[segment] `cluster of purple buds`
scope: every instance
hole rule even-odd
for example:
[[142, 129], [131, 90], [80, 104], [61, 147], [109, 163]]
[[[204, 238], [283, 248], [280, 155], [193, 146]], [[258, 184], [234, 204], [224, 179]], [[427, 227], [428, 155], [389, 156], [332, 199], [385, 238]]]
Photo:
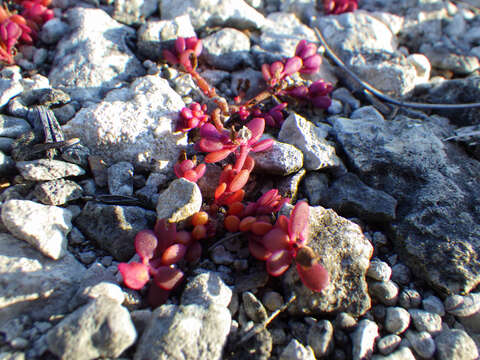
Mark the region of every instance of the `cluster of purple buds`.
[[283, 110], [289, 105], [285, 102], [278, 104], [271, 109], [265, 113], [261, 111], [261, 110], [257, 108], [253, 110], [252, 114], [256, 117], [264, 117], [266, 125], [276, 128], [280, 128], [283, 123], [285, 119], [284, 117]]
[[325, 13], [334, 15], [341, 14], [347, 12], [351, 12], [355, 11], [358, 7], [358, 0], [324, 0], [324, 9]]
[[163, 53], [164, 58], [173, 65], [178, 64], [182, 65], [185, 71], [190, 73], [195, 70], [196, 64], [196, 59], [201, 53], [203, 48], [202, 41], [196, 37], [192, 37], [186, 38], [180, 37], [175, 40], [175, 49], [173, 52], [169, 50], [164, 50]]
[[302, 59], [302, 66], [299, 70], [300, 73], [305, 74], [312, 74], [318, 72], [319, 69], [322, 62], [322, 58], [317, 52], [317, 47], [315, 44], [307, 42], [306, 40], [301, 40], [297, 45], [295, 53], [295, 56]]
[[305, 86], [300, 86], [287, 90], [287, 94], [298, 99], [310, 101], [314, 106], [318, 108], [327, 109], [331, 104], [331, 100], [328, 96], [331, 91], [333, 90], [333, 86], [329, 83], [323, 81], [323, 80], [319, 80], [312, 83], [308, 88]]
[[199, 103], [194, 102], [189, 105], [189, 107], [185, 107], [181, 110], [180, 114], [180, 118], [177, 127], [177, 131], [187, 132], [195, 128], [200, 128], [206, 123], [210, 120], [210, 115], [206, 114], [207, 110], [207, 104], [200, 105]]

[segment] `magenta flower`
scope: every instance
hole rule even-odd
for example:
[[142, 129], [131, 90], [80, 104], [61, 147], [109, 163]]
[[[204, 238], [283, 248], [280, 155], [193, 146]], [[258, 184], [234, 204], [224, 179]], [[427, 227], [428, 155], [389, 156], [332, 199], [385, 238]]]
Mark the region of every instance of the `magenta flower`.
[[192, 37], [186, 38], [180, 37], [175, 40], [175, 49], [173, 52], [169, 50], [164, 50], [163, 55], [166, 60], [173, 65], [179, 64], [182, 65], [186, 72], [192, 72], [195, 68], [196, 64], [196, 60], [201, 53], [203, 48], [202, 41], [196, 37]]
[[291, 96], [302, 100], [311, 102], [314, 106], [318, 108], [327, 109], [331, 104], [331, 100], [328, 96], [333, 89], [333, 86], [329, 83], [327, 83], [322, 80], [317, 80], [311, 84], [308, 88], [305, 86], [298, 86], [287, 90], [286, 93]]
[[271, 88], [277, 85], [288, 76], [290, 76], [295, 73], [299, 71], [302, 67], [303, 63], [301, 57], [295, 56], [283, 61], [276, 61], [270, 65], [266, 64], [263, 64], [261, 69], [262, 73], [264, 79]]
[[210, 115], [206, 114], [207, 108], [206, 104], [201, 105], [195, 102], [190, 104], [188, 108], [184, 107], [180, 112], [180, 117], [179, 121], [177, 125], [177, 131], [187, 132], [195, 128], [200, 128], [206, 123], [210, 120]]
[[315, 44], [307, 42], [306, 40], [301, 40], [297, 45], [295, 53], [296, 56], [302, 59], [302, 66], [299, 70], [300, 73], [307, 74], [312, 74], [318, 72], [319, 69], [322, 62], [322, 58], [317, 52], [317, 47]]
[[194, 161], [186, 159], [180, 162], [179, 162], [174, 165], [174, 172], [178, 178], [184, 178], [192, 182], [197, 182], [204, 174], [206, 170], [206, 165], [203, 163], [196, 165]]

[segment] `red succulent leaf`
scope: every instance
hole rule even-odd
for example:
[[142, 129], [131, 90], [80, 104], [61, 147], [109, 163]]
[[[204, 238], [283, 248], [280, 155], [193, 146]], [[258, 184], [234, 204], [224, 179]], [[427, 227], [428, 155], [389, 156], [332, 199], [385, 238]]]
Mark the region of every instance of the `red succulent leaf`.
[[296, 265], [299, 276], [303, 284], [312, 291], [319, 292], [321, 291], [329, 285], [329, 275], [327, 271], [321, 264], [317, 263], [309, 267], [305, 267], [297, 263]]
[[288, 233], [292, 242], [300, 239], [303, 243], [306, 239], [308, 231], [309, 213], [309, 205], [304, 201], [299, 201], [295, 206], [290, 216], [288, 224]]
[[272, 254], [269, 250], [264, 247], [263, 244], [256, 240], [252, 238], [249, 239], [248, 247], [251, 255], [255, 258], [259, 260], [264, 261], [268, 259]]
[[118, 269], [122, 275], [125, 285], [131, 289], [138, 290], [142, 289], [149, 280], [150, 279], [148, 267], [142, 263], [131, 262], [133, 263], [121, 263], [118, 265]]
[[227, 157], [232, 153], [232, 150], [230, 149], [224, 149], [222, 150], [211, 152], [204, 158], [204, 161], [207, 163], [215, 163], [225, 159]]
[[290, 245], [288, 234], [278, 227], [275, 227], [269, 231], [263, 238], [262, 242], [266, 249], [272, 252], [280, 250], [284, 250], [289, 249]]
[[263, 134], [265, 127], [265, 119], [260, 117], [258, 117], [253, 119], [246, 125], [247, 127], [251, 132], [251, 137], [249, 141], [248, 142], [249, 145], [252, 145], [256, 143], [260, 138]]
[[158, 240], [156, 234], [151, 230], [140, 230], [136, 235], [134, 241], [135, 248], [137, 253], [145, 264], [154, 257], [155, 251], [158, 245]]
[[155, 272], [154, 281], [156, 285], [165, 290], [171, 290], [180, 284], [184, 277], [184, 273], [180, 269], [168, 266], [162, 266], [157, 268]]
[[291, 253], [287, 250], [280, 250], [273, 252], [271, 256], [267, 259], [266, 264], [266, 268], [268, 273], [272, 276], [279, 276], [286, 272], [291, 264], [293, 260]]
[[252, 146], [251, 151], [256, 152], [264, 151], [267, 150], [272, 147], [275, 141], [272, 139], [265, 139], [263, 140], [258, 142], [254, 145]]
[[195, 241], [189, 246], [185, 255], [185, 260], [191, 263], [195, 263], [196, 262], [200, 259], [202, 252], [202, 248], [201, 244], [197, 241]]
[[155, 256], [161, 256], [164, 250], [174, 243], [175, 243], [177, 231], [176, 233], [176, 223], [170, 223], [164, 219], [157, 219], [156, 223], [154, 227], [154, 232], [157, 237], [158, 241], [158, 245], [155, 252]]
[[266, 234], [271, 230], [273, 226], [270, 222], [262, 221], [255, 221], [251, 226], [250, 230], [253, 234], [257, 235], [262, 236]]
[[168, 266], [176, 263], [183, 259], [187, 250], [187, 248], [185, 245], [177, 243], [170, 246], [164, 251], [161, 258], [162, 264]]
[[248, 181], [250, 172], [247, 170], [241, 170], [232, 180], [229, 185], [228, 190], [230, 192], [235, 192], [243, 188]]

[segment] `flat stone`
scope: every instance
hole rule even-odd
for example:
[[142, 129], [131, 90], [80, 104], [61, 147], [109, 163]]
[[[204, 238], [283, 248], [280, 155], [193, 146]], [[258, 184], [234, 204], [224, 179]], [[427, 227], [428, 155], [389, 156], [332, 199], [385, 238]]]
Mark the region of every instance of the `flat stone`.
[[72, 255], [68, 254], [59, 260], [53, 260], [44, 256], [25, 242], [14, 238], [11, 234], [0, 233], [0, 324], [5, 324], [10, 320], [25, 315], [37, 320], [45, 320], [54, 314], [62, 314], [68, 312], [68, 305], [79, 284], [85, 273], [85, 268]]
[[127, 36], [134, 36], [134, 30], [113, 20], [107, 13], [100, 9], [74, 7], [66, 13], [71, 32], [58, 43], [49, 79], [52, 86], [61, 88], [68, 92], [74, 100], [83, 101], [91, 100], [96, 101], [101, 100], [107, 91], [113, 89], [124, 81], [143, 75], [145, 71], [140, 62], [128, 47], [126, 41]]
[[128, 261], [135, 254], [134, 243], [134, 237], [138, 231], [152, 227], [154, 218], [154, 213], [137, 206], [126, 206], [110, 205], [89, 201], [84, 207], [81, 214], [75, 220], [75, 224], [86, 237], [93, 240], [102, 248], [108, 251], [117, 261]]
[[181, 300], [182, 304], [195, 304], [207, 306], [211, 305], [215, 305], [223, 307], [227, 307], [231, 301], [232, 295], [232, 291], [223, 281], [218, 274], [211, 272], [204, 272], [194, 277], [188, 281], [182, 294]]
[[295, 146], [277, 141], [275, 141], [271, 148], [267, 149], [267, 150], [255, 153], [250, 153], [250, 155], [255, 161], [255, 171], [272, 174], [285, 176], [299, 171], [303, 165], [303, 153], [298, 149]]
[[399, 346], [402, 339], [401, 337], [397, 335], [392, 334], [383, 337], [379, 340], [377, 342], [377, 348], [383, 356], [384, 355], [388, 355], [391, 353]]
[[431, 295], [422, 300], [422, 306], [424, 309], [426, 311], [437, 314], [442, 317], [445, 315], [445, 308], [443, 303], [438, 297]]
[[386, 281], [373, 281], [369, 282], [369, 291], [370, 295], [382, 303], [382, 304], [391, 306], [396, 304], [398, 300], [399, 288], [393, 281], [390, 280]]
[[423, 310], [415, 309], [408, 309], [411, 316], [413, 323], [418, 331], [425, 331], [431, 333], [432, 335], [436, 335], [442, 331], [442, 318], [437, 314], [431, 313]]
[[8, 137], [12, 138], [16, 138], [18, 137], [26, 132], [31, 130], [31, 126], [26, 120], [19, 118], [9, 116], [5, 115], [0, 115], [0, 136]]
[[71, 359], [86, 360], [102, 357], [116, 358], [135, 342], [137, 335], [135, 328], [131, 320], [128, 310], [112, 300], [105, 297], [100, 297], [65, 317], [61, 322], [48, 332], [46, 338], [49, 350], [58, 356]]
[[196, 183], [191, 182], [183, 178], [172, 181], [168, 188], [162, 192], [159, 196], [156, 209], [157, 215], [159, 219], [164, 219], [170, 222], [177, 222], [188, 218], [200, 210], [202, 203], [202, 196], [199, 188]]
[[81, 186], [74, 182], [69, 180], [61, 179], [56, 179], [58, 180], [53, 180], [43, 183], [37, 185], [34, 190], [34, 194], [37, 199], [44, 204], [49, 205], [62, 205], [70, 201], [78, 200], [83, 194], [83, 190]]
[[79, 111], [74, 118], [65, 125], [63, 129], [67, 138], [79, 137], [84, 145], [88, 147], [93, 155], [99, 156], [109, 163], [124, 161], [130, 162], [136, 167], [148, 168], [152, 170], [168, 172], [172, 170], [180, 152], [187, 145], [187, 135], [178, 133], [173, 135], [176, 124], [178, 113], [185, 105], [178, 94], [169, 86], [167, 81], [157, 76], [145, 76], [137, 79], [128, 87], [115, 90], [108, 93], [104, 101], [90, 106]]
[[256, 323], [260, 323], [266, 320], [268, 316], [267, 312], [261, 301], [257, 299], [255, 295], [248, 291], [242, 294], [242, 304], [246, 314], [250, 319]]
[[45, 181], [63, 178], [73, 176], [79, 176], [85, 174], [85, 170], [77, 165], [57, 160], [43, 159], [37, 160], [16, 162], [16, 166], [23, 178], [34, 181]]
[[467, 317], [476, 314], [480, 312], [480, 293], [473, 293], [464, 296], [458, 295], [453, 295], [445, 299], [445, 310], [449, 313], [459, 317]]
[[43, 254], [55, 260], [57, 260], [66, 255], [67, 251], [67, 235], [70, 231], [72, 227], [71, 219], [72, 215], [70, 211], [66, 209], [54, 206], [49, 206], [26, 200], [7, 200], [1, 207], [1, 215], [2, 221], [8, 230], [16, 237], [27, 242], [38, 250]]
[[284, 122], [278, 135], [278, 139], [285, 143], [293, 145], [302, 151], [304, 156], [304, 166], [306, 170], [317, 170], [327, 168], [337, 168], [343, 165], [341, 161], [337, 156], [335, 152], [335, 148], [325, 140], [325, 135], [322, 129], [317, 127], [298, 114], [292, 113]]
[[315, 314], [345, 311], [355, 316], [362, 316], [372, 305], [368, 294], [366, 281], [365, 277], [373, 250], [372, 246], [363, 234], [359, 226], [339, 216], [332, 210], [327, 210], [319, 206], [310, 208], [310, 233], [307, 243], [319, 257], [323, 265], [330, 275], [330, 284], [320, 293], [314, 293], [302, 284], [294, 267], [289, 269], [283, 278], [285, 289], [293, 290], [297, 296], [297, 300], [290, 305], [289, 311], [295, 314]]
[[416, 354], [417, 354], [422, 358], [430, 358], [434, 355], [436, 348], [435, 343], [432, 337], [429, 333], [424, 331], [420, 332], [416, 332], [411, 330], [407, 330], [405, 334], [412, 347]]

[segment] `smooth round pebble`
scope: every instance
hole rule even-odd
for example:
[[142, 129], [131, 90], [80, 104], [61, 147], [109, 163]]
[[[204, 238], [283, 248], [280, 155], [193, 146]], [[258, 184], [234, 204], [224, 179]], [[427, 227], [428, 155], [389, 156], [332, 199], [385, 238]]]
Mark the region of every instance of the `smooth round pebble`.
[[397, 285], [391, 280], [383, 282], [373, 282], [369, 283], [369, 292], [372, 296], [385, 305], [389, 305], [391, 306], [396, 304], [398, 299], [398, 295], [399, 289]]
[[411, 345], [413, 349], [420, 357], [425, 358], [431, 358], [436, 350], [436, 346], [434, 341], [432, 337], [429, 333], [424, 331], [420, 332], [410, 331], [412, 330], [408, 330], [405, 334], [407, 339], [409, 340]]
[[280, 293], [273, 291], [269, 291], [264, 294], [262, 301], [265, 307], [270, 311], [274, 311], [278, 309], [282, 306], [283, 306], [284, 302], [282, 295]]
[[434, 339], [437, 347], [437, 352], [436, 356], [438, 360], [471, 360], [478, 359], [478, 350], [473, 340], [465, 331], [457, 329], [451, 329], [443, 332]]
[[416, 329], [419, 331], [425, 331], [434, 334], [441, 332], [442, 328], [442, 318], [437, 314], [431, 313], [423, 310], [415, 309], [410, 309], [409, 312], [410, 314]]
[[437, 314], [440, 316], [444, 316], [445, 314], [445, 310], [443, 302], [437, 297], [432, 295], [425, 298], [422, 302], [422, 306], [424, 310], [433, 313]]
[[371, 261], [366, 275], [371, 278], [378, 281], [389, 281], [392, 273], [392, 269], [387, 263], [377, 259], [375, 259]]
[[422, 298], [420, 294], [417, 290], [409, 288], [404, 288], [400, 293], [398, 299], [398, 304], [402, 307], [406, 309], [414, 308], [418, 308], [421, 304]]
[[400, 344], [402, 340], [403, 339], [399, 336], [394, 334], [390, 334], [381, 338], [377, 341], [377, 348], [382, 355], [387, 355], [393, 352]]
[[410, 315], [408, 311], [403, 308], [399, 307], [388, 307], [386, 310], [385, 322], [384, 324], [387, 331], [393, 334], [397, 334], [397, 335], [402, 333], [407, 329], [410, 324]]

